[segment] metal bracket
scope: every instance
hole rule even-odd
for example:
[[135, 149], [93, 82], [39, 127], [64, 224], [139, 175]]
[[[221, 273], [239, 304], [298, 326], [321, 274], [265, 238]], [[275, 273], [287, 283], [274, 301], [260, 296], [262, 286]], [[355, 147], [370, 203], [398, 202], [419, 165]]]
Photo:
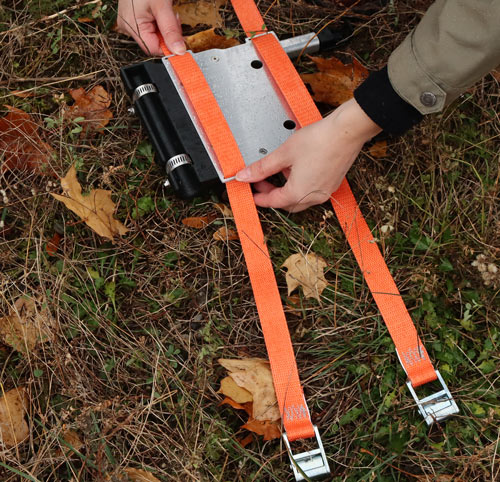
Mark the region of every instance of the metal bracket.
[[443, 389], [435, 393], [422, 399], [419, 399], [410, 381], [406, 383], [418, 407], [419, 411], [428, 425], [430, 425], [436, 421], [441, 421], [454, 414], [459, 413], [459, 409], [451, 394], [440, 373], [436, 369], [437, 378]]
[[[191, 54], [202, 71], [238, 145], [246, 166], [250, 165], [277, 148], [295, 131], [298, 123], [267, 69], [259, 59], [252, 40], [267, 35], [277, 35], [272, 32], [262, 32], [252, 38], [246, 39], [246, 43], [227, 49], [213, 49]], [[235, 176], [224, 176], [217, 157], [189, 99], [169, 60], [170, 56], [163, 57], [163, 63], [178, 92], [222, 183], [233, 181]], [[319, 48], [319, 42], [312, 41], [313, 34], [307, 34], [282, 42], [286, 52], [293, 56], [307, 46], [306, 52], [313, 52]]]
[[315, 438], [318, 448], [309, 451], [294, 455], [291, 449], [289, 441], [285, 432], [282, 436], [291, 461], [291, 465], [295, 478], [296, 482], [300, 482], [306, 480], [320, 480], [331, 475], [331, 474], [328, 462], [317, 427], [314, 425]]

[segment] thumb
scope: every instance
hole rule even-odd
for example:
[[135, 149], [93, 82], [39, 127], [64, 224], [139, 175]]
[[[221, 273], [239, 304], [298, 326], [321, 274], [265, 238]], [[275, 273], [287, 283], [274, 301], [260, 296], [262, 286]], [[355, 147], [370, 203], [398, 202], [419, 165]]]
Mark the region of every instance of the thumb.
[[153, 12], [159, 30], [163, 38], [168, 49], [174, 54], [181, 55], [186, 52], [186, 47], [182, 35], [181, 27], [173, 10], [171, 2], [163, 1], [165, 2], [156, 2], [160, 4], [158, 5]]
[[282, 149], [278, 148], [270, 154], [240, 171], [236, 175], [236, 180], [243, 182], [253, 182], [251, 183], [262, 181], [290, 166], [287, 158], [284, 154]]

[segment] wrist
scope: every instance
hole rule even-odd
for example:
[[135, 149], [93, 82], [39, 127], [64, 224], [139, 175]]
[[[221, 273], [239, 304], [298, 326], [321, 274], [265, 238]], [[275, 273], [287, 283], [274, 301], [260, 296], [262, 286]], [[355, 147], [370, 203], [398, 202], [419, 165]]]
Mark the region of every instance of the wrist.
[[367, 115], [354, 98], [353, 98], [339, 106], [332, 114], [327, 117], [334, 125], [336, 129], [342, 129], [339, 134], [353, 141], [359, 141], [363, 144], [371, 139], [382, 131], [382, 128], [378, 125]]

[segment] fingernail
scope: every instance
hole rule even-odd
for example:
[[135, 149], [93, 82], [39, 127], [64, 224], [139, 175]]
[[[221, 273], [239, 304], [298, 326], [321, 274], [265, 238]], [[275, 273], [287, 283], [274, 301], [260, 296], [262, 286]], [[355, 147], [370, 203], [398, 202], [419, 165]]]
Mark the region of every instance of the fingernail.
[[243, 182], [244, 182], [248, 181], [251, 177], [250, 169], [248, 168], [244, 168], [243, 170], [239, 171], [236, 175], [236, 180]]
[[172, 52], [177, 55], [183, 55], [186, 51], [186, 47], [183, 41], [176, 41], [172, 46]]

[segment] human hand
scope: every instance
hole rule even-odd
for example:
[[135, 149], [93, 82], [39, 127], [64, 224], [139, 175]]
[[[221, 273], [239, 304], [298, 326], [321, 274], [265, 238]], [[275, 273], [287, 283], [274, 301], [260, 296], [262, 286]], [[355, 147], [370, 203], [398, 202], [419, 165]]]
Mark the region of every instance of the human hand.
[[163, 37], [166, 45], [171, 52], [180, 55], [187, 51], [183, 40], [180, 22], [173, 10], [172, 5], [172, 0], [119, 0], [118, 5], [118, 15], [117, 24], [120, 31], [133, 37], [144, 51], [148, 54], [153, 55], [163, 55], [157, 33], [159, 31]]
[[[364, 143], [383, 130], [369, 118], [353, 98], [343, 104], [327, 117], [315, 123], [298, 130], [278, 148], [270, 154], [237, 173], [236, 180], [253, 183], [257, 192], [254, 196], [255, 203], [262, 207], [282, 208], [291, 212], [299, 212], [309, 207], [327, 201], [332, 193], [336, 191], [344, 177], [358, 155]], [[288, 180], [283, 187], [276, 187], [264, 179], [281, 171]]]

